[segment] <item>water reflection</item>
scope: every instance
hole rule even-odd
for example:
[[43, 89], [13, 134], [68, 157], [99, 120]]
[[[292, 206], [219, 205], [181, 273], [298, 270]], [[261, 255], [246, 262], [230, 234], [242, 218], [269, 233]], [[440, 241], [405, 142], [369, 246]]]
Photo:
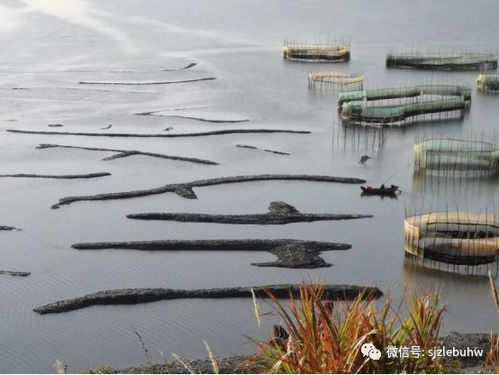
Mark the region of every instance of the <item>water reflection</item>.
[[119, 29], [111, 26], [106, 22], [99, 20], [99, 17], [112, 17], [112, 15], [104, 11], [94, 9], [86, 0], [22, 0], [27, 6], [22, 12], [39, 12], [47, 15], [56, 17], [68, 22], [77, 24], [90, 29], [94, 31], [105, 35], [115, 40], [123, 50], [129, 53], [134, 53], [139, 51], [133, 40], [128, 37], [126, 33]]

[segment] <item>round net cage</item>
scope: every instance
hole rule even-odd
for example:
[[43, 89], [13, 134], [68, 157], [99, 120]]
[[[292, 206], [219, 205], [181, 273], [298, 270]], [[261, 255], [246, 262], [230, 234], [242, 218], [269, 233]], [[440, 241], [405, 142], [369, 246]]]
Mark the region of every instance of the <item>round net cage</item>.
[[345, 62], [350, 60], [350, 46], [345, 43], [319, 43], [293, 42], [285, 41], [283, 48], [283, 58], [290, 61], [313, 62]]
[[497, 263], [499, 243], [499, 221], [494, 214], [473, 213], [465, 211], [443, 212], [434, 212], [406, 217], [404, 225], [406, 256], [424, 261], [424, 265], [445, 267], [447, 271], [463, 272], [475, 274], [481, 271], [486, 271], [487, 267], [481, 266]]
[[499, 175], [499, 149], [496, 144], [489, 142], [473, 140], [442, 138], [430, 138], [415, 144], [414, 147], [415, 171], [420, 172], [429, 172], [447, 175], [447, 174], [460, 175], [469, 174], [473, 176], [486, 175]]
[[388, 54], [386, 58], [386, 66], [389, 68], [407, 68], [431, 70], [466, 71], [488, 71], [497, 69], [497, 55], [493, 53], [467, 52], [408, 52], [404, 53], [398, 53]]
[[449, 85], [420, 85], [409, 87], [389, 88], [343, 92], [339, 93], [338, 108], [343, 123], [367, 126], [381, 126], [386, 125], [403, 126], [420, 121], [431, 121], [446, 120], [452, 118], [462, 118], [463, 114], [471, 105], [471, 89], [463, 86]]
[[329, 91], [347, 91], [362, 90], [363, 88], [364, 77], [359, 74], [349, 74], [337, 72], [315, 72], [313, 73], [309, 73], [308, 78], [308, 85], [309, 89]]
[[480, 91], [488, 93], [499, 93], [499, 75], [497, 74], [480, 74], [477, 79], [477, 87]]

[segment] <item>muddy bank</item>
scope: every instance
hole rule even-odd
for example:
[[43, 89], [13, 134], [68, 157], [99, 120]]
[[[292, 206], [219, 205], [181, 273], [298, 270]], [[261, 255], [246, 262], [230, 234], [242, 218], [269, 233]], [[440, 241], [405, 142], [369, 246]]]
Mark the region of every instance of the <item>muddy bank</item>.
[[291, 155], [290, 153], [279, 151], [274, 150], [266, 149], [259, 148], [255, 146], [253, 146], [242, 144], [237, 144], [236, 147], [242, 148], [246, 149], [257, 150], [270, 153], [281, 155], [287, 155], [287, 156]]
[[[268, 369], [264, 360], [259, 358], [257, 362], [253, 362], [249, 363], [250, 356], [237, 355], [227, 357], [217, 358], [219, 369], [218, 373], [223, 374], [251, 374], [268, 373]], [[192, 373], [176, 360], [166, 363], [151, 364], [147, 365], [130, 367], [123, 369], [115, 369], [106, 367], [107, 373], [126, 374], [190, 374]], [[210, 358], [205, 359], [192, 360], [182, 359], [194, 372], [200, 374], [210, 374], [215, 373]], [[253, 355], [250, 360], [254, 360]]]
[[16, 271], [10, 271], [0, 270], [0, 275], [6, 275], [18, 277], [26, 277], [32, 274], [30, 272]]
[[[269, 372], [268, 365], [263, 358], [256, 354], [249, 356], [239, 355], [217, 358], [220, 369], [219, 373], [239, 373], [244, 374], [265, 373]], [[487, 350], [488, 346], [488, 334], [464, 334], [455, 332], [451, 332], [448, 336], [442, 337], [442, 342], [449, 346], [453, 346], [459, 349], [476, 348]], [[107, 368], [110, 373], [169, 373], [174, 374], [176, 373], [187, 374], [191, 373], [181, 364], [176, 360], [166, 363], [148, 364], [140, 366], [129, 367], [122, 370]], [[454, 372], [461, 373], [488, 373], [481, 370], [480, 366], [484, 359], [483, 357], [473, 358], [470, 362], [470, 357], [458, 358], [461, 366]], [[214, 373], [213, 367], [209, 358], [194, 360], [184, 360], [196, 373], [210, 374]], [[456, 358], [446, 358], [451, 361]], [[459, 337], [459, 340], [454, 340]]]
[[276, 225], [292, 223], [322, 221], [347, 220], [373, 217], [373, 215], [357, 214], [311, 214], [301, 213], [294, 207], [284, 202], [271, 202], [269, 208], [269, 212], [263, 214], [229, 215], [217, 215], [197, 213], [140, 213], [127, 215], [127, 218], [143, 220], [158, 220], [184, 222], [197, 222], [227, 224], [268, 225]]
[[347, 250], [351, 248], [351, 244], [317, 241], [313, 241], [290, 239], [212, 239], [208, 240], [167, 240], [145, 241], [111, 242], [81, 243], [73, 244], [72, 247], [78, 250], [93, 250], [124, 249], [146, 251], [263, 251], [268, 252], [276, 256], [277, 260], [268, 262], [258, 263], [252, 263], [253, 266], [264, 267], [274, 267], [293, 268], [297, 269], [304, 268], [309, 269], [332, 266], [319, 256], [322, 251]]
[[[466, 350], [468, 348], [474, 349], [477, 348], [486, 351], [489, 347], [490, 334], [468, 333], [451, 332], [450, 334], [442, 338], [441, 339], [441, 345], [449, 348], [453, 347]], [[452, 359], [457, 360], [462, 364], [463, 369], [462, 373], [479, 372], [475, 370], [480, 370], [480, 366], [485, 359], [485, 354], [482, 356], [459, 356]]]
[[138, 155], [171, 160], [182, 161], [200, 164], [218, 165], [218, 163], [210, 160], [172, 155], [160, 154], [158, 153], [144, 152], [136, 150], [127, 150], [104, 148], [89, 147], [75, 146], [52, 144], [38, 144], [37, 149], [59, 148], [76, 149], [91, 151], [104, 152], [112, 152], [116, 154], [101, 159], [104, 161], [114, 160], [115, 159]]
[[31, 178], [52, 179], [88, 179], [108, 176], [112, 174], [108, 172], [99, 172], [97, 173], [81, 174], [59, 175], [32, 174], [0, 174], [0, 178]]
[[166, 81], [162, 81], [140, 82], [135, 82], [101, 81], [81, 81], [77, 84], [84, 85], [113, 85], [132, 86], [132, 85], [136, 86], [159, 85], [164, 85], [181, 83], [185, 83], [215, 80], [217, 77], [201, 77], [203, 78], [189, 79], [182, 80]]
[[[95, 305], [132, 304], [144, 303], [162, 300], [194, 298], [252, 298], [251, 289], [258, 298], [268, 298], [267, 291], [280, 298], [286, 298], [290, 296], [290, 292], [294, 297], [299, 297], [299, 284], [282, 284], [280, 285], [273, 285], [246, 287], [201, 289], [186, 290], [182, 289], [154, 288], [121, 289], [111, 290], [106, 290], [76, 298], [63, 300], [35, 308], [34, 311], [40, 314], [59, 313], [75, 310]], [[383, 294], [377, 287], [362, 287], [354, 285], [325, 285], [324, 299], [337, 300], [352, 300], [360, 295], [364, 298], [379, 298]]]
[[188, 199], [198, 199], [192, 188], [196, 187], [209, 186], [236, 183], [259, 181], [281, 180], [322, 182], [358, 184], [367, 182], [363, 179], [348, 177], [340, 177], [317, 175], [280, 175], [268, 174], [266, 175], [252, 175], [224, 177], [193, 181], [184, 183], [169, 184], [150, 189], [93, 195], [66, 197], [60, 199], [58, 203], [51, 207], [55, 209], [64, 205], [68, 205], [74, 202], [81, 201], [107, 200], [120, 199], [127, 199], [171, 192]]
[[6, 129], [7, 132], [22, 134], [32, 134], [55, 135], [85, 136], [96, 137], [130, 137], [153, 138], [165, 138], [188, 137], [215, 136], [219, 135], [242, 134], [270, 134], [274, 133], [297, 134], [311, 134], [311, 131], [303, 131], [280, 129], [229, 129], [210, 131], [186, 133], [167, 134], [155, 133], [151, 134], [135, 133], [103, 133], [81, 132], [48, 131], [24, 130], [20, 129]]

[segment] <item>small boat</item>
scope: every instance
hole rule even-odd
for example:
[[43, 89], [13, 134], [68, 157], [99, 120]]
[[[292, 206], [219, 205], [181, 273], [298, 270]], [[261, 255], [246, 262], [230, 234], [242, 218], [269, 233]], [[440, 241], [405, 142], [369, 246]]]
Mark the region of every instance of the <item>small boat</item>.
[[396, 194], [399, 189], [399, 187], [395, 185], [391, 185], [390, 187], [386, 187], [382, 184], [381, 187], [377, 188], [367, 185], [368, 186], [361, 186], [362, 193], [366, 195], [379, 195], [383, 196], [388, 195], [396, 195]]

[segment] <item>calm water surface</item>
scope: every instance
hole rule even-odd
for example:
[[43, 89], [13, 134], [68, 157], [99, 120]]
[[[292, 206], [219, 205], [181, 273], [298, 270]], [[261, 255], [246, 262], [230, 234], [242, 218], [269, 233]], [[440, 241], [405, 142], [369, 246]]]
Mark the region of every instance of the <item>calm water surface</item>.
[[[98, 306], [63, 314], [42, 316], [31, 312], [35, 306], [104, 289], [138, 287], [202, 288], [322, 280], [332, 283], [375, 284], [397, 301], [405, 288], [441, 288], [448, 311], [444, 331], [486, 332], [498, 326], [486, 280], [426, 270], [404, 262], [403, 223], [405, 209], [424, 193], [424, 204], [495, 208], [499, 190], [497, 180], [467, 183], [421, 181], [412, 179], [412, 144], [423, 134], [494, 134], [499, 116], [498, 98], [473, 94], [473, 106], [464, 119], [385, 131], [383, 148], [371, 132], [341, 131], [336, 120], [336, 96], [308, 92], [305, 75], [314, 69], [363, 72], [368, 88], [431, 82], [461, 83], [474, 87], [475, 73], [434, 73], [384, 69], [384, 55], [393, 48], [433, 47], [438, 48], [498, 49], [497, 1], [462, 1], [270, 1], [211, 0], [195, 1], [124, 0], [95, 1], [77, 0], [5, 0], [0, 4], [0, 173], [83, 173], [110, 171], [113, 176], [90, 180], [52, 180], [0, 179], [0, 224], [20, 227], [22, 232], [1, 232], [0, 269], [31, 271], [30, 278], [0, 277], [0, 372], [50, 372], [55, 358], [67, 363], [73, 371], [104, 365], [124, 367], [145, 361], [134, 328], [141, 334], [155, 361], [172, 352], [191, 359], [205, 356], [204, 339], [218, 355], [253, 352], [254, 348], [243, 335], [264, 339], [269, 333], [270, 318], [260, 329], [256, 324], [250, 299], [166, 301], [134, 306]], [[302, 270], [251, 267], [250, 263], [273, 259], [265, 252], [193, 252], [75, 251], [70, 246], [74, 242], [202, 238], [283, 238], [287, 237], [352, 243], [351, 251], [323, 253], [333, 268]], [[258, 182], [195, 189], [199, 200], [186, 200], [172, 194], [103, 202], [81, 202], [55, 210], [49, 209], [60, 197], [146, 188], [201, 178], [257, 173], [303, 173], [361, 177], [373, 184], [395, 182], [405, 191], [398, 200], [361, 198], [356, 185], [297, 182]], [[128, 213], [154, 211], [225, 213], [261, 213], [272, 200], [284, 200], [304, 212], [371, 213], [376, 218], [355, 221], [294, 224], [273, 227], [131, 221], [124, 218]], [[311, 135], [271, 134], [166, 139], [104, 138], [14, 134], [3, 131], [11, 128], [45, 130], [53, 123], [64, 124], [63, 131], [159, 133], [171, 125], [174, 133], [229, 128], [274, 128], [312, 131]], [[283, 62], [280, 51], [282, 39], [328, 37], [347, 36], [352, 44], [352, 62], [331, 66]], [[111, 154], [70, 149], [35, 149], [41, 143], [139, 150], [211, 159], [221, 164], [212, 166], [140, 157], [101, 161]], [[215, 124], [165, 117], [135, 116], [136, 112], [177, 109], [182, 115], [224, 119], [250, 118], [249, 124]], [[218, 80], [174, 85], [134, 86], [78, 85], [79, 81], [169, 81], [214, 76]], [[281, 156], [234, 147], [240, 143], [289, 152], [292, 156]], [[374, 157], [364, 168], [356, 162], [366, 152]], [[184, 71], [163, 71], [193, 62], [199, 65]], [[111, 130], [99, 129], [113, 123]]]

